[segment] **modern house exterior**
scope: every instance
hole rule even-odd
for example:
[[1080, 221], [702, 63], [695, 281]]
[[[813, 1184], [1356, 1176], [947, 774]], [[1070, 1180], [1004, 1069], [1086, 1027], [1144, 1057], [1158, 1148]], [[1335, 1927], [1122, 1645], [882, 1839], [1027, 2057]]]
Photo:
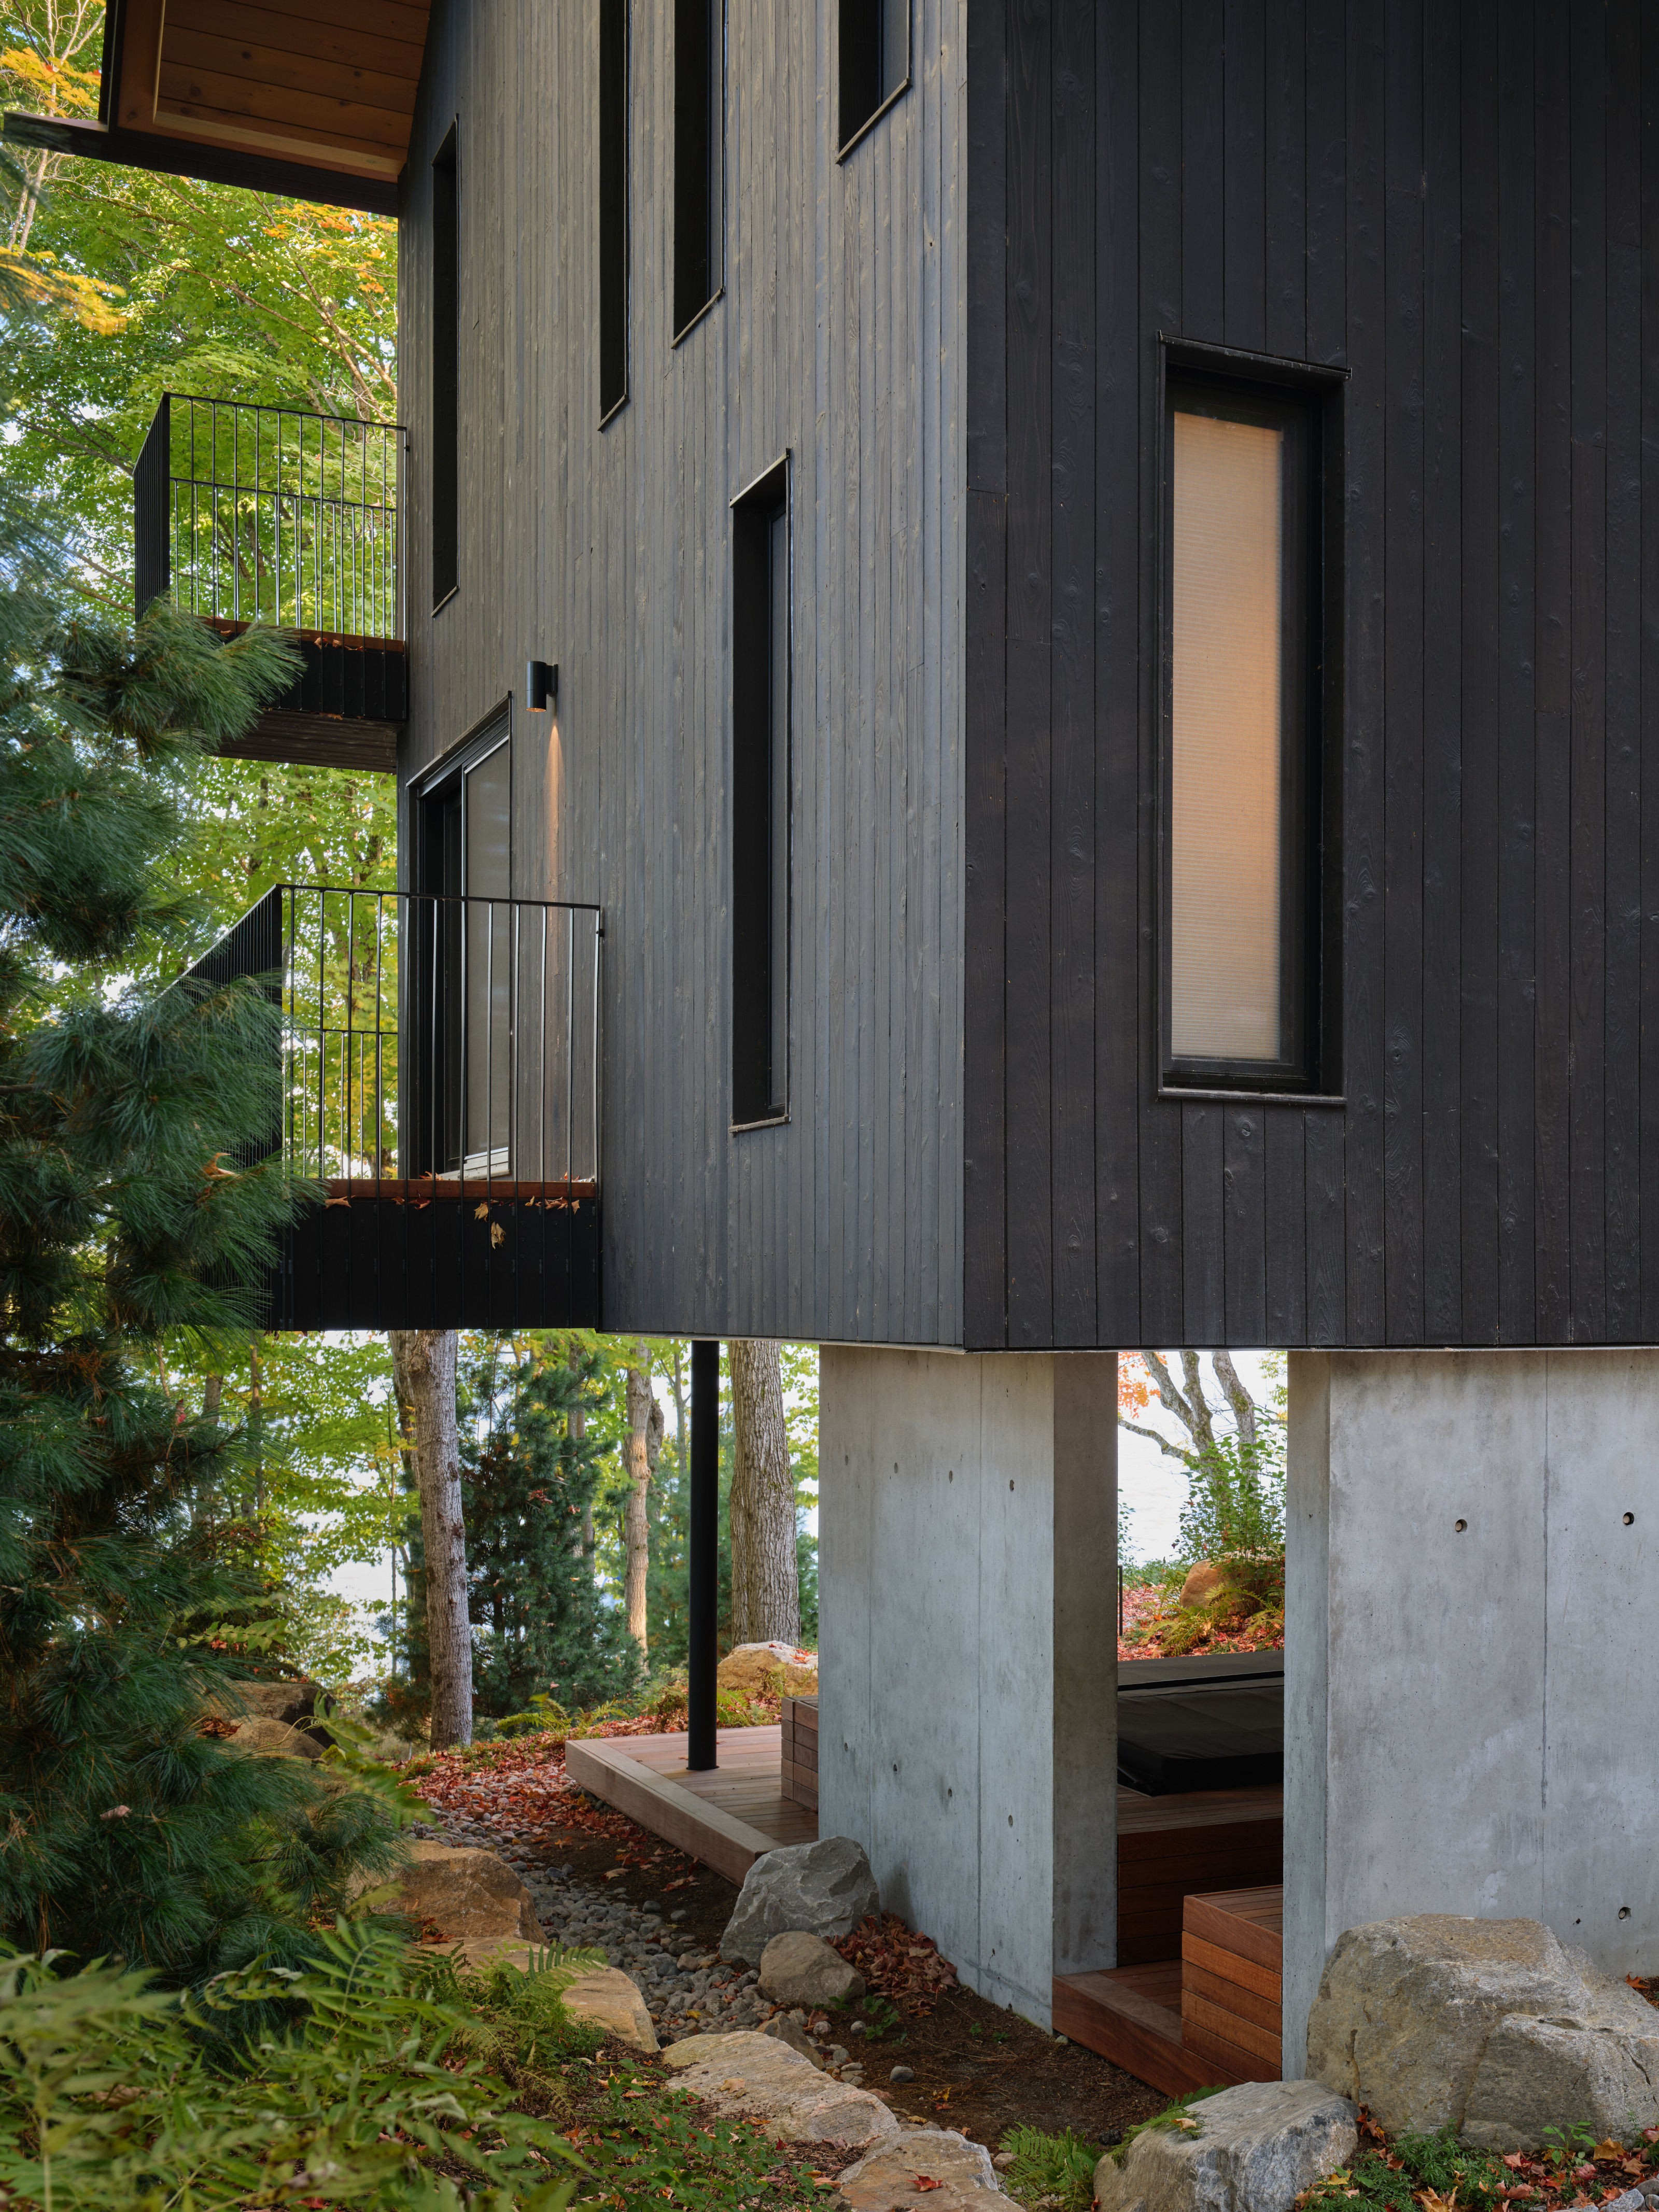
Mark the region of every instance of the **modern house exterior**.
[[396, 744], [409, 895], [499, 902], [598, 913], [592, 1174], [524, 1176], [522, 1066], [457, 1043], [453, 1081], [496, 1085], [458, 1148], [404, 1173], [527, 1184], [514, 1206], [592, 1204], [600, 1241], [581, 1316], [620, 1331], [793, 1337], [823, 1345], [821, 1819], [866, 1844], [888, 1898], [934, 1934], [969, 1982], [1048, 2023], [1057, 1984], [1116, 1960], [1115, 1352], [1139, 1346], [1291, 1347], [1283, 2027], [1288, 2072], [1330, 1942], [1354, 1922], [1423, 1910], [1537, 1917], [1612, 1967], [1659, 1969], [1659, 1656], [1638, 1621], [1659, 1480], [1659, 25], [1639, 2], [1427, 0], [816, 0], [374, 2], [331, 46], [356, 89], [326, 98], [266, 40], [216, 76], [172, 21], [128, 2], [111, 47], [118, 100], [93, 152], [398, 211], [407, 709]]

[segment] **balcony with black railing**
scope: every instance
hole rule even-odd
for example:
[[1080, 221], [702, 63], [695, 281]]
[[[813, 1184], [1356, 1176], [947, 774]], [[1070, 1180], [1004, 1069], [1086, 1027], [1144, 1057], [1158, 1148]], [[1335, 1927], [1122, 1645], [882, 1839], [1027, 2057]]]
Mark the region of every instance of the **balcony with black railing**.
[[281, 1152], [291, 1170], [322, 1183], [325, 1195], [289, 1229], [266, 1299], [271, 1328], [599, 1325], [599, 909], [587, 905], [283, 884], [271, 889], [189, 973], [205, 984], [258, 977], [280, 1008], [280, 1124], [247, 1138], [244, 1164]]
[[400, 426], [271, 405], [169, 393], [162, 397], [134, 469], [135, 596], [139, 612], [163, 596], [232, 635], [255, 622], [295, 632], [306, 667], [291, 692], [270, 706], [247, 735], [225, 750], [246, 757], [388, 770], [395, 768], [398, 729], [408, 714], [403, 557], [403, 464], [407, 440]]

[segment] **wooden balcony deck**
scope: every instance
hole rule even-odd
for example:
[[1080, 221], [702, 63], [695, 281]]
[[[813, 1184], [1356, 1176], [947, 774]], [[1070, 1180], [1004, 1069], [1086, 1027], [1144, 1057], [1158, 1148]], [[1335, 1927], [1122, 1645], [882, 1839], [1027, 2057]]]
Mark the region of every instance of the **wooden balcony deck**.
[[818, 1835], [817, 1813], [783, 1796], [781, 1727], [720, 1729], [716, 1740], [717, 1768], [692, 1774], [686, 1766], [687, 1738], [684, 1733], [617, 1739], [571, 1740], [566, 1747], [567, 1771], [572, 1782], [739, 1885], [756, 1858], [776, 1845], [813, 1842]]

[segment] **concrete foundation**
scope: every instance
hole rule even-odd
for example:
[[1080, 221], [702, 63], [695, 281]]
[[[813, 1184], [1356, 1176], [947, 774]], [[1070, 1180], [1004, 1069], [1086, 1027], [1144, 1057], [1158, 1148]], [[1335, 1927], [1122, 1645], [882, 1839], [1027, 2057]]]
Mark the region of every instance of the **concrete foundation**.
[[1115, 1958], [1116, 1369], [1113, 1354], [965, 1355], [826, 1347], [820, 1376], [820, 1834], [855, 1837], [870, 1855], [885, 1905], [935, 1939], [969, 1987], [1048, 2027], [1053, 1975], [1112, 1965]]
[[1613, 1973], [1659, 1972], [1659, 1644], [1652, 1610], [1659, 1511], [1659, 1352], [1504, 1352], [1291, 1353], [1287, 1525], [1286, 1792], [1284, 2047], [1286, 2075], [1304, 2070], [1307, 2016], [1330, 1946], [1347, 1926], [1401, 1914], [1538, 1917]]

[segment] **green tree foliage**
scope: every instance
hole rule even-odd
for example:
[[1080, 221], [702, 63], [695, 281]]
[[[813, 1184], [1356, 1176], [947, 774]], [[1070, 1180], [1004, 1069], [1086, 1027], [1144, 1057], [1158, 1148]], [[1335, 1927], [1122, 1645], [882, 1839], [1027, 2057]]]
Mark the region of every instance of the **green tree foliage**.
[[471, 1619], [477, 1629], [475, 1673], [479, 1711], [495, 1716], [526, 1710], [533, 1693], [548, 1693], [568, 1710], [581, 1709], [629, 1692], [640, 1680], [641, 1660], [617, 1607], [606, 1604], [582, 1532], [599, 1480], [600, 1440], [572, 1432], [572, 1415], [592, 1416], [609, 1398], [601, 1357], [595, 1349], [544, 1336], [517, 1345], [497, 1339], [479, 1346], [464, 1372], [463, 1486], [467, 1529]]
[[133, 636], [94, 622], [64, 622], [14, 556], [0, 604], [0, 1935], [146, 1963], [181, 1978], [302, 1937], [305, 1917], [338, 1899], [356, 1856], [385, 1862], [391, 1844], [380, 1813], [354, 1792], [325, 1802], [300, 1765], [232, 1754], [196, 1724], [215, 1655], [180, 1646], [179, 1625], [247, 1595], [191, 1514], [205, 1487], [231, 1480], [222, 1428], [188, 1419], [156, 1374], [154, 1348], [168, 1330], [245, 1327], [252, 1279], [293, 1200], [276, 1167], [234, 1172], [236, 1144], [271, 1112], [277, 1069], [273, 1012], [252, 987], [143, 994], [130, 981], [151, 945], [191, 923], [170, 859], [181, 836], [175, 778], [201, 748], [237, 731], [290, 676], [290, 656], [268, 636], [223, 646], [200, 625], [158, 606]]
[[[396, 222], [386, 218], [27, 149], [5, 208], [3, 261], [40, 307], [12, 329], [3, 371], [9, 464], [21, 489], [53, 501], [75, 519], [81, 588], [124, 613], [130, 608], [131, 468], [163, 390], [274, 403], [387, 422], [395, 418]], [[0, 29], [0, 94], [8, 108], [84, 115], [96, 112], [104, 9], [92, 0], [10, 0]]]
[[[480, 1331], [462, 1335], [458, 1365], [458, 1393], [477, 1708], [493, 1717], [525, 1711], [534, 1694], [549, 1694], [570, 1711], [627, 1694], [641, 1679], [640, 1656], [586, 1536], [614, 1439], [608, 1421], [615, 1376], [604, 1344], [586, 1332], [532, 1332], [519, 1339]], [[430, 1703], [420, 1531], [411, 1520], [401, 1630], [404, 1669], [385, 1689], [385, 1708], [394, 1722], [424, 1717]]]
[[[689, 1522], [689, 1438], [683, 1439], [676, 1425], [665, 1438], [651, 1504], [651, 1563], [647, 1583], [649, 1634], [653, 1666], [671, 1669], [684, 1666], [688, 1656]], [[797, 1559], [803, 1643], [815, 1648], [817, 1639], [817, 1539], [805, 1522], [817, 1494], [818, 1357], [816, 1347], [785, 1344], [781, 1349], [787, 1428], [797, 1496]], [[720, 1560], [719, 1638], [722, 1652], [731, 1647], [732, 1626], [729, 1498], [734, 1449], [727, 1355], [722, 1347], [719, 1431]], [[657, 1374], [672, 1377], [675, 1344], [671, 1340], [653, 1344]], [[680, 1344], [681, 1373], [689, 1379], [689, 1345]]]

